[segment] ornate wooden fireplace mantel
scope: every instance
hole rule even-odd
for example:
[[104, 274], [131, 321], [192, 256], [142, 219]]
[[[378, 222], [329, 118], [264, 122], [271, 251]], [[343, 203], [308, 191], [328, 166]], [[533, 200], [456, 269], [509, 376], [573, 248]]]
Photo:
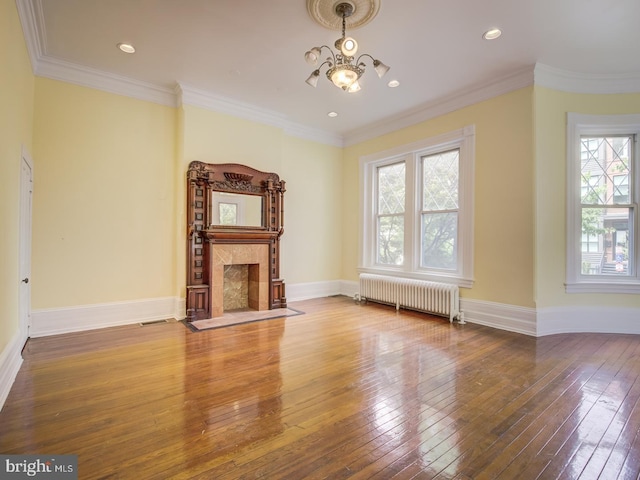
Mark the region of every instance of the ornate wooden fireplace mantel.
[[286, 307], [285, 287], [284, 280], [280, 278], [280, 238], [284, 231], [283, 216], [285, 184], [275, 173], [262, 172], [247, 166], [236, 164], [211, 164], [195, 161], [190, 163], [187, 173], [187, 294], [186, 304], [187, 322], [221, 315], [222, 279], [218, 273], [221, 264], [246, 263], [259, 265], [259, 273], [252, 273], [255, 288], [264, 288], [260, 295], [264, 300], [254, 301], [258, 309]]

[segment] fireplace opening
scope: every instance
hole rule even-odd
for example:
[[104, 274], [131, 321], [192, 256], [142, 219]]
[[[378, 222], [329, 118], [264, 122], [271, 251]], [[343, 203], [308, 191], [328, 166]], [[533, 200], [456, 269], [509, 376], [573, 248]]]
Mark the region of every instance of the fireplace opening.
[[259, 264], [233, 264], [231, 265], [224, 265], [223, 278], [223, 312], [251, 310], [259, 310]]

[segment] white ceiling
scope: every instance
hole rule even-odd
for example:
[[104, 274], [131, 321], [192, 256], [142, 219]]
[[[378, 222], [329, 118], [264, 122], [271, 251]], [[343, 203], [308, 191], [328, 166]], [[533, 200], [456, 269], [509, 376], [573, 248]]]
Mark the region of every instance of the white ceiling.
[[[350, 95], [330, 84], [323, 72], [315, 90], [304, 82], [313, 69], [304, 60], [304, 53], [313, 46], [332, 45], [341, 33], [318, 26], [307, 13], [306, 0], [16, 0], [36, 74], [63, 79], [72, 72], [108, 73], [105, 78], [128, 79], [141, 89], [174, 92], [177, 84], [236, 106], [252, 109], [294, 125], [318, 130], [342, 139], [441, 102], [533, 70], [534, 65], [541, 64], [549, 71], [586, 78], [620, 80], [637, 86], [640, 81], [640, 0], [382, 0], [378, 15], [366, 26], [346, 32], [358, 40], [361, 53], [369, 53], [392, 68], [381, 80], [369, 65], [361, 81], [362, 91]], [[503, 30], [503, 36], [492, 42], [482, 40], [482, 33], [495, 25]], [[138, 51], [131, 56], [115, 48], [118, 42], [132, 43]], [[397, 79], [401, 85], [395, 89], [385, 86], [390, 79]], [[327, 112], [336, 111], [340, 116], [329, 119]]]

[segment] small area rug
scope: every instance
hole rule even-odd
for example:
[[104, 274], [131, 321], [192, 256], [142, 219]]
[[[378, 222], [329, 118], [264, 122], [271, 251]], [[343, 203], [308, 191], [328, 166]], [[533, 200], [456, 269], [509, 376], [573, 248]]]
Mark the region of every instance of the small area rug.
[[191, 322], [184, 322], [191, 330], [195, 332], [225, 327], [242, 324], [293, 316], [304, 314], [304, 312], [290, 308], [280, 308], [276, 309], [259, 311], [255, 310], [243, 311], [237, 311], [224, 313], [223, 316], [210, 319], [198, 320]]

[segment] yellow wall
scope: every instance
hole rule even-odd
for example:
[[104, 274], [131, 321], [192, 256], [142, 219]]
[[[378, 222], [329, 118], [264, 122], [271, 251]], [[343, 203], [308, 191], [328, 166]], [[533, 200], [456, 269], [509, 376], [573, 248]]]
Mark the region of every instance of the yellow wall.
[[284, 134], [279, 128], [258, 123], [198, 107], [187, 105], [183, 107], [184, 113], [184, 158], [187, 164], [192, 161], [197, 160], [209, 163], [235, 163], [244, 164], [263, 171], [273, 171], [277, 173], [282, 161], [282, 146]]
[[467, 125], [475, 125], [476, 131], [474, 244], [474, 272], [475, 282], [473, 288], [460, 290], [462, 297], [526, 307], [534, 307], [533, 288], [533, 153], [533, 88], [529, 87], [488, 100], [345, 149], [343, 193], [345, 200], [343, 255], [343, 278], [350, 280], [357, 280], [358, 247], [359, 157], [459, 129]]
[[282, 178], [286, 180], [285, 207], [285, 233], [282, 239], [282, 275], [288, 284], [342, 279], [342, 226], [341, 219], [345, 209], [342, 196], [342, 149], [286, 136], [283, 149]]
[[566, 258], [566, 122], [568, 112], [587, 114], [617, 114], [640, 113], [640, 94], [595, 95], [566, 93], [537, 86], [535, 90], [535, 118], [536, 204], [536, 299], [538, 308], [557, 306], [579, 305], [624, 306], [640, 306], [640, 295], [585, 294], [566, 294], [564, 289]]
[[22, 144], [31, 154], [32, 146], [33, 101], [34, 80], [14, 0], [0, 0], [0, 223], [2, 230], [0, 237], [0, 254], [2, 265], [0, 269], [0, 354], [18, 330], [19, 268], [18, 262], [19, 240], [20, 171]]
[[[181, 108], [183, 120], [182, 180], [190, 162], [196, 160], [212, 163], [238, 163], [247, 165], [262, 171], [275, 172], [286, 182], [285, 205], [285, 232], [281, 242], [281, 275], [287, 284], [339, 280], [341, 272], [341, 233], [340, 222], [342, 207], [340, 192], [342, 149], [288, 136], [282, 129], [238, 118], [198, 107], [187, 105]], [[183, 223], [186, 209], [184, 187], [182, 187], [178, 199], [180, 212], [179, 221]], [[178, 260], [180, 285], [184, 285], [184, 251]], [[179, 242], [185, 242], [183, 231]], [[183, 287], [179, 295], [185, 295]]]
[[174, 296], [176, 291], [175, 239], [176, 235], [175, 194], [176, 111], [172, 108], [43, 78], [37, 78], [35, 92], [34, 153], [37, 163], [34, 197], [33, 247], [32, 251], [33, 279], [32, 308], [38, 309]]

